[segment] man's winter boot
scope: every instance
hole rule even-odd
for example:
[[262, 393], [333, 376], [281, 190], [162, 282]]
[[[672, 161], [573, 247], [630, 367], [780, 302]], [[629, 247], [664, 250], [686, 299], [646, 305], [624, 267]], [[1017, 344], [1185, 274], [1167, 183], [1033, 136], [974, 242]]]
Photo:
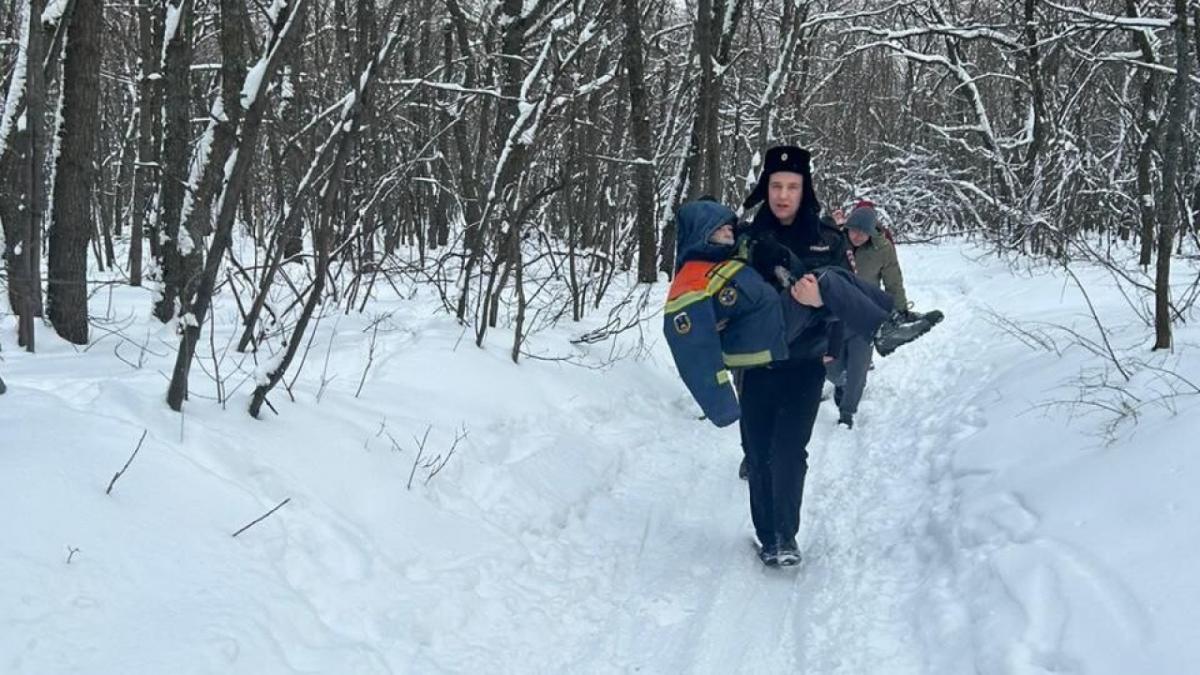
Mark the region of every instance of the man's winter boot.
[[797, 565], [801, 560], [801, 558], [795, 538], [791, 538], [779, 543], [776, 554], [776, 564], [782, 567]]
[[761, 547], [758, 554], [761, 562], [765, 565], [770, 566], [774, 566], [778, 564], [778, 547], [773, 543], [761, 545]]
[[834, 392], [834, 399], [835, 405], [840, 407], [841, 403], [844, 393], [844, 388], [840, 386], [836, 386]]
[[853, 429], [853, 416], [851, 413], [843, 412], [839, 416], [837, 423], [839, 426], [843, 426], [847, 429]]
[[899, 347], [915, 340], [923, 335], [931, 329], [932, 324], [923, 318], [912, 321], [904, 321], [899, 315], [895, 315], [880, 327], [874, 340], [876, 349], [881, 356], [887, 356], [893, 352]]
[[738, 477], [743, 480], [748, 480], [748, 464], [747, 460], [744, 456], [740, 464], [738, 472]]

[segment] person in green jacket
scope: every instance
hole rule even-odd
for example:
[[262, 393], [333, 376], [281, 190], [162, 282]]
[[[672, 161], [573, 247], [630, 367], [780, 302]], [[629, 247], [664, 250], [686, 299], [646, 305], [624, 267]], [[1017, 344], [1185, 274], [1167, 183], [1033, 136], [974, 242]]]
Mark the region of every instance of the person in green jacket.
[[[856, 273], [862, 279], [870, 284], [881, 286], [893, 299], [896, 313], [895, 320], [898, 324], [906, 324], [919, 333], [924, 333], [942, 319], [942, 312], [935, 310], [923, 315], [911, 311], [904, 287], [903, 275], [894, 244], [881, 230], [873, 203], [864, 200], [859, 202], [847, 217], [839, 219], [840, 214], [835, 214], [835, 220], [842, 220], [852, 246]], [[835, 386], [834, 399], [839, 411], [838, 424], [851, 429], [864, 391], [873, 353], [872, 343], [853, 336], [847, 336], [839, 356], [827, 365], [827, 377]]]
[[904, 286], [903, 274], [898, 259], [895, 246], [879, 228], [877, 215], [871, 202], [861, 202], [851, 211], [844, 224], [853, 248], [857, 275], [868, 283], [880, 285], [893, 299], [895, 307], [898, 311], [907, 313], [909, 307]]

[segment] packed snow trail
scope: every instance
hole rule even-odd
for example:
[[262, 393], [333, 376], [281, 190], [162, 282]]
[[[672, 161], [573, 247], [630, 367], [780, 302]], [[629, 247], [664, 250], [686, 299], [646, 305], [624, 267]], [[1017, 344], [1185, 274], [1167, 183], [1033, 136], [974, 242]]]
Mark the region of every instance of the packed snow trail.
[[[292, 402], [278, 393], [279, 416], [253, 421], [244, 414], [245, 386], [224, 409], [196, 393], [182, 418], [162, 404], [172, 336], [149, 318], [144, 294], [118, 288], [112, 306], [146, 320], [124, 328], [131, 340], [107, 339], [83, 354], [47, 338], [39, 355], [5, 352], [7, 392], [0, 404], [0, 511], [11, 514], [0, 547], [0, 669], [14, 673], [573, 672], [919, 673], [1172, 672], [1195, 651], [1192, 590], [1148, 581], [1130, 572], [1162, 547], [1124, 551], [1122, 561], [1101, 561], [1081, 522], [1094, 515], [1086, 494], [1038, 487], [1083, 472], [1066, 462], [1085, 456], [1038, 452], [1044, 438], [1065, 448], [1077, 441], [1052, 420], [1010, 421], [1030, 353], [986, 318], [989, 305], [1059, 313], [1054, 281], [1015, 278], [1002, 264], [969, 260], [963, 248], [911, 246], [900, 250], [910, 295], [922, 310], [942, 308], [947, 318], [923, 338], [876, 362], [853, 431], [838, 429], [832, 403], [823, 403], [813, 436], [799, 542], [805, 559], [797, 569], [765, 569], [754, 556], [746, 484], [736, 476], [740, 453], [736, 428], [717, 429], [704, 420], [673, 372], [656, 321], [644, 329], [650, 358], [621, 360], [598, 370], [533, 359], [513, 366], [504, 346], [479, 350], [428, 303], [397, 299], [394, 319], [383, 324], [361, 396], [354, 396], [370, 349], [369, 317], [325, 318]], [[1170, 477], [1172, 510], [1152, 518], [1189, 533], [1195, 471], [1183, 464]], [[1044, 454], [1071, 472], [1012, 485], [1009, 479]], [[146, 445], [110, 497], [102, 491], [145, 429]], [[463, 436], [445, 469], [434, 476], [415, 456], [427, 430], [424, 458], [443, 456]], [[578, 327], [564, 326], [535, 338], [534, 349], [560, 348]], [[1185, 556], [1155, 566], [1157, 578], [1184, 579]], [[236, 307], [223, 306], [215, 324], [228, 336], [239, 329]], [[237, 538], [228, 535], [286, 498], [289, 505]]]

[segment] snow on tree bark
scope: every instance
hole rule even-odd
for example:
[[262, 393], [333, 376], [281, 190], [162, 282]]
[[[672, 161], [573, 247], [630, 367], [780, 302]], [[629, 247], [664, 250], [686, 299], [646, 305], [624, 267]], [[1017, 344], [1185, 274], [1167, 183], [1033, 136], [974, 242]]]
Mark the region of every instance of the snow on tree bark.
[[88, 244], [94, 226], [92, 206], [97, 174], [95, 152], [99, 121], [100, 60], [104, 7], [103, 0], [76, 0], [66, 37], [62, 87], [62, 120], [59, 132], [59, 146], [54, 183], [52, 220], [49, 228], [47, 314], [57, 333], [65, 339], [76, 344], [86, 344], [88, 339], [87, 272]]

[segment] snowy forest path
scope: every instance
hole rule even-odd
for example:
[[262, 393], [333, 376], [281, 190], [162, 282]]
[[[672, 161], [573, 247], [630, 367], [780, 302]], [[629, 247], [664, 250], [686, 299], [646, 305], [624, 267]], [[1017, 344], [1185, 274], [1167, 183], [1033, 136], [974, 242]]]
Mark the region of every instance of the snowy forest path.
[[[835, 428], [836, 412], [829, 403], [821, 408], [812, 442], [800, 541], [805, 560], [797, 570], [766, 569], [754, 557], [745, 483], [735, 476], [740, 455], [736, 429], [718, 430], [693, 418], [686, 399], [667, 406], [631, 391], [622, 408], [592, 412], [618, 447], [618, 467], [607, 476], [611, 483], [575, 505], [560, 531], [540, 534], [532, 544], [543, 552], [532, 564], [506, 570], [517, 588], [539, 590], [521, 600], [580, 622], [577, 641], [565, 643], [544, 664], [585, 669], [606, 662], [618, 671], [865, 673], [886, 664], [889, 672], [949, 672], [969, 667], [970, 647], [945, 649], [945, 640], [969, 641], [970, 617], [957, 588], [952, 446], [984, 424], [975, 403], [987, 381], [986, 362], [975, 357], [992, 331], [961, 277], [933, 278], [931, 283], [914, 287], [924, 299], [943, 309], [949, 318], [923, 339], [876, 363], [854, 431]], [[588, 613], [570, 610], [581, 601], [592, 609]], [[557, 576], [564, 585], [545, 585]]]

